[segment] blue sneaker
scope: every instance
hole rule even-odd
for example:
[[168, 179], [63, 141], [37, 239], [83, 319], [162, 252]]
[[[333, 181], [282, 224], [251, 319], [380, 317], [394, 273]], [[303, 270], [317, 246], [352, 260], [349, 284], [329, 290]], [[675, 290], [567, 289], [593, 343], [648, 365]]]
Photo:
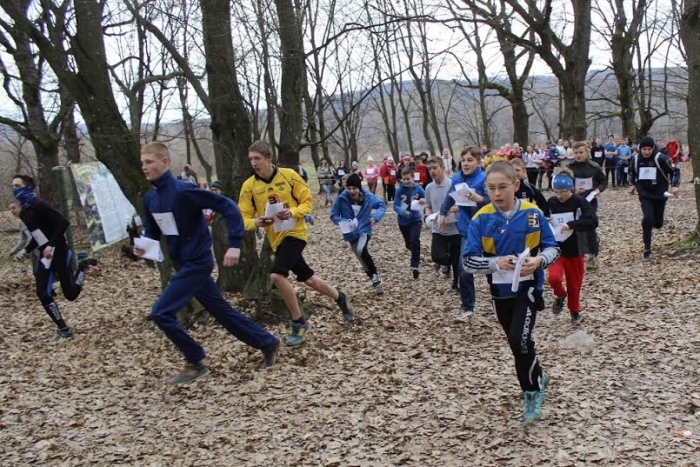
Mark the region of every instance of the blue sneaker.
[[305, 222], [310, 225], [314, 225], [314, 221], [312, 216], [310, 215], [306, 215], [305, 218]]
[[292, 332], [286, 343], [288, 347], [289, 346], [296, 346], [300, 345], [304, 342], [306, 334], [310, 330], [310, 325], [307, 323], [298, 323], [292, 322]]
[[523, 396], [523, 421], [525, 425], [531, 424], [537, 421], [541, 418], [541, 408], [539, 405], [539, 391], [524, 391]]

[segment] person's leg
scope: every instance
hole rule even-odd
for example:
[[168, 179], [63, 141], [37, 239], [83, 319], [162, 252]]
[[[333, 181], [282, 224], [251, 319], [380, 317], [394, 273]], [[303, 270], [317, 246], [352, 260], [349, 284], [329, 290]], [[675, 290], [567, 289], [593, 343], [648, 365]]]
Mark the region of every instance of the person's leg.
[[321, 188], [325, 196], [325, 203], [327, 204], [332, 203], [331, 190], [331, 189], [330, 185], [325, 184], [321, 184]]
[[278, 342], [277, 338], [254, 322], [250, 318], [236, 310], [224, 299], [213, 278], [210, 277], [203, 282], [201, 287], [195, 296], [204, 307], [208, 313], [212, 315], [228, 332], [247, 345], [256, 349], [265, 349], [277, 344]]
[[54, 273], [46, 269], [43, 263], [39, 262], [35, 276], [36, 294], [45, 310], [51, 319], [60, 331], [70, 329], [63, 319], [57, 304], [52, 297], [54, 277]]
[[362, 251], [358, 253], [357, 248], [359, 242], [351, 242], [350, 245], [352, 251], [360, 263], [363, 270], [368, 276], [371, 280], [377, 272], [377, 270], [372, 258], [368, 251], [369, 237], [366, 242]]
[[404, 240], [404, 244], [406, 249], [410, 250], [410, 226], [399, 225], [399, 229]]
[[[474, 278], [473, 274], [465, 272], [463, 267], [460, 270], [459, 282], [461, 305], [461, 311], [473, 312], [475, 307], [475, 291]], [[464, 252], [464, 246], [466, 242], [466, 238], [461, 237], [460, 251]]]
[[565, 258], [561, 256], [548, 268], [548, 282], [553, 291], [554, 295], [557, 297], [563, 297], [568, 294], [564, 286], [564, 268]]
[[432, 233], [431, 246], [431, 258], [433, 262], [439, 265], [444, 266], [451, 264], [451, 261], [449, 247], [449, 237], [436, 233]]
[[528, 181], [532, 186], [536, 186], [537, 180], [537, 176], [538, 174], [537, 169], [527, 169], [526, 172], [527, 173]]
[[520, 292], [515, 298], [504, 300], [496, 300], [496, 310], [499, 321], [506, 332], [508, 342], [515, 359], [516, 371], [521, 389], [525, 391], [539, 391], [542, 372], [535, 349], [535, 342], [531, 339], [536, 320], [536, 313], [532, 301], [528, 295], [534, 292], [534, 287]]
[[657, 229], [661, 229], [663, 227], [665, 214], [666, 200], [659, 200], [655, 201], [654, 206], [654, 214], [653, 227]]
[[189, 263], [182, 266], [172, 277], [170, 281], [152, 307], [150, 315], [153, 320], [170, 340], [183, 354], [189, 364], [198, 364], [205, 358], [206, 354], [200, 345], [186, 332], [177, 319], [177, 312], [190, 301], [193, 296], [201, 290], [207, 280], [211, 279], [210, 275], [213, 268], [213, 260], [199, 263]]
[[[598, 256], [599, 252], [599, 238], [597, 233], [597, 229], [589, 232], [587, 236], [589, 252], [589, 259], [594, 260]], [[597, 216], [598, 210], [598, 199], [594, 199], [589, 203], [594, 210]], [[595, 262], [592, 264], [589, 263], [589, 267], [591, 266], [596, 267]]]
[[420, 235], [422, 226], [421, 222], [410, 224], [409, 243], [408, 247], [411, 252], [411, 267], [415, 269], [415, 268], [419, 268], [420, 262]]
[[388, 201], [393, 201], [395, 196], [395, 185], [391, 184], [389, 184], [388, 187], [388, 194], [387, 192]]
[[565, 260], [565, 267], [567, 295], [567, 305], [572, 315], [581, 311], [580, 298], [585, 271], [583, 256], [577, 256], [579, 257], [565, 258], [559, 258]]
[[[302, 253], [306, 243], [299, 239], [288, 237], [282, 241], [275, 253], [274, 261], [271, 270], [270, 278], [272, 283], [278, 290], [289, 311], [293, 321], [304, 320], [297, 300], [296, 292], [288, 278], [289, 273], [298, 263], [303, 262]], [[313, 271], [309, 274], [313, 276]]]
[[81, 265], [77, 272], [73, 272], [72, 262], [73, 258], [73, 251], [61, 248], [56, 248], [51, 265], [51, 269], [54, 273], [56, 277], [60, 280], [62, 292], [65, 298], [70, 301], [76, 300], [81, 293], [85, 275], [84, 267]]
[[450, 262], [452, 267], [453, 277], [453, 281], [452, 285], [453, 289], [458, 287], [461, 268], [462, 259], [461, 250], [461, 235], [453, 235], [448, 237], [449, 241], [449, 248]]
[[643, 216], [642, 223], [643, 237], [644, 251], [651, 251], [652, 232], [652, 228], [654, 224], [654, 217], [655, 201], [641, 197], [640, 202]]

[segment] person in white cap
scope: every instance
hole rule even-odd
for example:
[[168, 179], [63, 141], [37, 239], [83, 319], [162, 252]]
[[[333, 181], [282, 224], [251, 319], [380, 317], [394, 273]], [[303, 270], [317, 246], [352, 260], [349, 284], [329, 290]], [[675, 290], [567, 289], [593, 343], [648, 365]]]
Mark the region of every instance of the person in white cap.
[[376, 194], [377, 182], [379, 175], [380, 171], [379, 167], [375, 165], [374, 160], [371, 156], [367, 156], [367, 164], [364, 169], [364, 176], [367, 182], [368, 189], [372, 194]]

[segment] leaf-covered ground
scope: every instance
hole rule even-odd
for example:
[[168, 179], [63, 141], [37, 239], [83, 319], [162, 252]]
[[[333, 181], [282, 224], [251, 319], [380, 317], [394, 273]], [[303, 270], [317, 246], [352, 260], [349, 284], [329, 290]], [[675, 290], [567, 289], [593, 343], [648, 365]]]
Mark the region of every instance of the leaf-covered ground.
[[[434, 273], [429, 262], [429, 231], [423, 231], [424, 270], [419, 281], [413, 281], [393, 213], [378, 227], [369, 247], [385, 280], [385, 296], [376, 299], [358, 264], [328, 220], [328, 209], [318, 209], [306, 258], [322, 278], [348, 288], [359, 321], [347, 326], [333, 306], [311, 317], [312, 331], [302, 348], [282, 348], [278, 364], [266, 371], [256, 369], [261, 354], [245, 347], [213, 323], [191, 331], [209, 352], [210, 375], [188, 386], [173, 386], [167, 380], [181, 369], [183, 361], [169, 341], [145, 317], [159, 290], [155, 271], [105, 253], [99, 268], [91, 273], [84, 293], [76, 303], [58, 300], [68, 321], [79, 335], [74, 341], [52, 344], [53, 328], [34, 295], [32, 278], [25, 265], [2, 268], [0, 346], [0, 465], [103, 465], [394, 466], [516, 466], [653, 465], [688, 466], [700, 464], [700, 291], [697, 250], [675, 253], [666, 246], [691, 232], [696, 219], [690, 184], [684, 183], [681, 200], [668, 202], [666, 227], [655, 238], [655, 257], [652, 263], [641, 263], [641, 213], [636, 198], [616, 189], [605, 192], [600, 210], [602, 247], [599, 270], [586, 275], [583, 296], [584, 323], [580, 328], [595, 339], [591, 353], [565, 347], [561, 342], [575, 331], [565, 313], [556, 317], [547, 310], [539, 315], [535, 336], [542, 363], [552, 378], [542, 422], [525, 429], [521, 422], [521, 396], [505, 339], [491, 310], [483, 277], [477, 280], [478, 319], [472, 325], [452, 321], [459, 307], [458, 297], [448, 293], [449, 281]], [[289, 333], [286, 324], [267, 326], [281, 339]], [[327, 300], [310, 291], [307, 300], [329, 304]], [[695, 433], [688, 439], [679, 436], [680, 429]]]

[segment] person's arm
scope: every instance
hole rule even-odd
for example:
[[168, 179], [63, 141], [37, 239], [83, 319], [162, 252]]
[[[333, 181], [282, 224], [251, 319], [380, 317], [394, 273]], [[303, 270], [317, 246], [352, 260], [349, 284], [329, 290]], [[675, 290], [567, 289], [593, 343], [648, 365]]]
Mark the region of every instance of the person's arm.
[[202, 210], [209, 209], [220, 214], [226, 221], [229, 244], [229, 248], [240, 248], [245, 234], [244, 222], [240, 211], [234, 202], [228, 198], [219, 194], [207, 190], [203, 190], [192, 187], [180, 193], [180, 201], [184, 203], [189, 203], [197, 209]]
[[371, 214], [372, 222], [376, 223], [380, 222], [383, 218], [385, 216], [387, 207], [385, 202], [377, 196], [373, 194], [371, 194], [372, 209], [375, 211]]
[[463, 268], [465, 272], [473, 274], [492, 274], [495, 272], [500, 271], [499, 260], [507, 257], [499, 256], [487, 257], [483, 256], [481, 226], [483, 216], [478, 216], [469, 223], [467, 239], [464, 249], [462, 253], [463, 259]]
[[29, 232], [22, 222], [19, 227], [20, 231], [20, 235], [18, 241], [14, 247], [10, 251], [8, 256], [13, 256], [22, 250], [31, 242], [32, 238], [31, 234]]
[[309, 188], [295, 171], [291, 178], [292, 180], [292, 192], [298, 204], [294, 207], [289, 208], [292, 218], [302, 219], [307, 215], [312, 213], [313, 209], [313, 198]]
[[597, 169], [593, 177], [593, 190], [598, 189], [601, 193], [606, 189], [607, 185], [607, 179], [602, 169]]
[[567, 223], [570, 229], [581, 232], [592, 231], [598, 227], [598, 219], [594, 209], [585, 199], [581, 199], [577, 207], [581, 209], [581, 214], [580, 218]]
[[68, 220], [60, 213], [52, 207], [43, 203], [36, 203], [34, 206], [36, 216], [41, 219], [41, 223], [44, 225], [50, 225], [52, 229], [52, 236], [48, 240], [47, 247], [55, 248], [55, 246], [64, 235], [69, 225]]
[[338, 196], [334, 201], [331, 208], [330, 217], [331, 221], [337, 226], [341, 221], [346, 220], [342, 217], [340, 212], [341, 208], [340, 205], [342, 201], [342, 196]]
[[551, 212], [547, 201], [542, 192], [535, 188], [531, 187], [533, 191], [533, 196], [535, 203], [541, 211], [542, 211], [546, 218], [551, 218]]
[[402, 206], [402, 200], [401, 200], [404, 189], [403, 184], [396, 188], [395, 196], [393, 202], [394, 211], [396, 212], [397, 216], [406, 217], [407, 210], [408, 209]]
[[257, 229], [255, 217], [255, 210], [253, 202], [252, 182], [251, 184], [248, 179], [243, 185], [240, 192], [238, 204], [238, 208], [242, 216], [244, 228], [247, 231], [253, 231]]

